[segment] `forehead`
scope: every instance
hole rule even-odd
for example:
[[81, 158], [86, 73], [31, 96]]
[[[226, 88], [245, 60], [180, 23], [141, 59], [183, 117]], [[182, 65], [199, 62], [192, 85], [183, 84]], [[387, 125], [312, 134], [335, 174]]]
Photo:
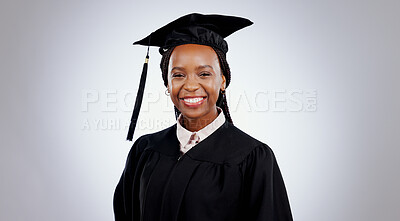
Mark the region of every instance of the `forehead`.
[[192, 65], [206, 65], [204, 64], [213, 65], [219, 65], [218, 61], [218, 57], [216, 53], [212, 47], [203, 45], [193, 44], [186, 44], [175, 47], [172, 53], [169, 62], [169, 66]]

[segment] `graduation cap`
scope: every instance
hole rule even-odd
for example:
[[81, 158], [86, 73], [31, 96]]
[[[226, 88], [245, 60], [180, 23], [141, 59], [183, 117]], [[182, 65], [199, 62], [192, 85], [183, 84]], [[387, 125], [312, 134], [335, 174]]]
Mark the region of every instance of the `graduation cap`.
[[153, 32], [148, 36], [140, 40], [133, 43], [134, 45], [138, 44], [139, 45], [148, 46], [147, 53], [141, 76], [138, 90], [130, 125], [127, 140], [132, 141], [133, 136], [140, 110], [147, 74], [149, 55], [149, 47], [154, 46], [159, 47], [159, 51], [162, 55], [169, 48], [185, 44], [197, 44], [210, 46], [219, 49], [224, 53], [228, 53], [228, 45], [224, 38], [241, 29], [253, 24], [249, 19], [239, 17], [213, 14], [209, 15], [205, 15], [196, 13], [192, 13], [181, 17], [173, 21]]

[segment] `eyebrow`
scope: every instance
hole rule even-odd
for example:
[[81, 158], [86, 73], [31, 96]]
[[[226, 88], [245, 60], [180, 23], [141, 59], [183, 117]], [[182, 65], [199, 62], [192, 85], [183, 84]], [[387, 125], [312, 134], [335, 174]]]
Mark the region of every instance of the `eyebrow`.
[[[201, 65], [197, 67], [196, 66], [196, 70], [205, 69], [205, 68], [209, 68], [213, 70], [214, 70], [212, 66], [208, 65]], [[172, 71], [176, 70], [183, 71], [186, 69], [182, 67], [174, 67], [170, 70]]]
[[196, 66], [196, 70], [205, 69], [205, 68], [209, 68], [213, 70], [213, 67], [209, 65], [202, 65], [197, 67]]
[[173, 67], [171, 70], [171, 72], [175, 70], [178, 70], [182, 71], [186, 70], [182, 67]]

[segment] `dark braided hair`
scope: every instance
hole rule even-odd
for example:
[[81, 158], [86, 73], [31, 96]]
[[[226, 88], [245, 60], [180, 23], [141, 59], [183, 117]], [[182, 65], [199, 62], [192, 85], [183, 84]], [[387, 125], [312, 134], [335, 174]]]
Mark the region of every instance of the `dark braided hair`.
[[[160, 63], [160, 67], [162, 72], [162, 76], [164, 83], [164, 84], [167, 88], [168, 84], [168, 70], [169, 60], [172, 53], [175, 47], [172, 47], [164, 51], [164, 49], [160, 48], [160, 53], [162, 54], [162, 58]], [[229, 65], [226, 59], [226, 54], [224, 53], [220, 50], [218, 48], [212, 47], [216, 53], [218, 57], [220, 65], [221, 70], [225, 77], [226, 81], [226, 86], [227, 88], [230, 83], [231, 79], [231, 74], [230, 70]], [[228, 121], [228, 122], [233, 123], [229, 110], [225, 93], [221, 93], [221, 91], [220, 90], [218, 99], [216, 105], [222, 109], [225, 116]], [[180, 116], [180, 111], [174, 106], [176, 120]]]

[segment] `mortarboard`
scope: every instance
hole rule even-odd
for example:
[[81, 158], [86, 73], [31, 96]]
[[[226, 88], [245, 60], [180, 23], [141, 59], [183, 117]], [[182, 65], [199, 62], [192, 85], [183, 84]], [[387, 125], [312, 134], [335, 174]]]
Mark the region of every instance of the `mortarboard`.
[[137, 45], [149, 46], [148, 47], [147, 53], [141, 76], [135, 103], [128, 134], [127, 140], [132, 140], [140, 110], [147, 74], [149, 55], [149, 47], [154, 46], [158, 47], [161, 54], [166, 50], [172, 47], [185, 44], [197, 44], [210, 46], [220, 49], [223, 53], [227, 53], [228, 49], [228, 45], [224, 38], [241, 29], [253, 24], [249, 19], [239, 17], [213, 14], [209, 15], [205, 15], [196, 13], [192, 13], [181, 17], [173, 21], [153, 32], [148, 36], [132, 44]]

